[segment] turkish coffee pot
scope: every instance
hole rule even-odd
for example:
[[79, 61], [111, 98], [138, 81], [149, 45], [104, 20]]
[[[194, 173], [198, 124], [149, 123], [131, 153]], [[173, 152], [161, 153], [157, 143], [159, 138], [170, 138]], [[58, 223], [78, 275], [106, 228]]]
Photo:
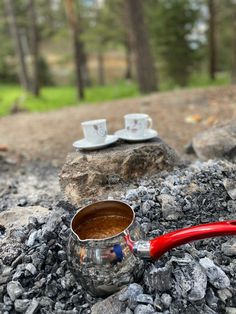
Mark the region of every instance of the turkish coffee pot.
[[94, 296], [107, 296], [117, 291], [123, 286], [139, 279], [143, 273], [144, 259], [157, 259], [171, 249], [183, 244], [196, 240], [204, 239], [212, 237], [230, 235], [236, 235], [236, 220], [210, 223], [177, 230], [160, 236], [151, 240], [143, 241], [143, 234], [139, 225], [135, 221], [135, 214], [131, 206], [121, 201], [107, 200], [94, 203], [84, 207], [75, 214], [71, 222], [71, 233], [68, 245], [68, 259], [71, 270], [75, 277], [81, 284], [85, 290]]

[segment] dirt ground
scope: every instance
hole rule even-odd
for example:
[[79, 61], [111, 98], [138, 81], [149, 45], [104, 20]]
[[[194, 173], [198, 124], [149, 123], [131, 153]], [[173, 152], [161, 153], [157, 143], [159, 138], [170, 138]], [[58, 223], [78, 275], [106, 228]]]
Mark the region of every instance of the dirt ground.
[[236, 87], [231, 86], [217, 88], [199, 89], [176, 91], [152, 94], [144, 97], [109, 102], [99, 105], [85, 105], [76, 107], [72, 107], [52, 112], [44, 113], [21, 113], [6, 117], [0, 119], [0, 144], [7, 146], [10, 154], [16, 154], [21, 155], [31, 160], [51, 161], [56, 165], [63, 163], [68, 152], [73, 151], [72, 143], [76, 140], [82, 138], [82, 131], [80, 123], [85, 120], [104, 118], [108, 119], [108, 129], [110, 134], [119, 129], [123, 128], [123, 116], [128, 113], [142, 112], [150, 115], [153, 120], [153, 127], [159, 132], [159, 136], [180, 153], [184, 152], [184, 147], [188, 144], [196, 133], [208, 128], [216, 123], [231, 119], [236, 117]]

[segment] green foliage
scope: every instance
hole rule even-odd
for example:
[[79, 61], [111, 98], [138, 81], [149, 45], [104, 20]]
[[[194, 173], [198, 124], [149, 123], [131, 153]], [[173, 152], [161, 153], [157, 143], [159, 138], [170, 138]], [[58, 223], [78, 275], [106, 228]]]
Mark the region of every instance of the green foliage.
[[125, 34], [125, 30], [123, 16], [123, 4], [122, 0], [105, 0], [103, 5], [99, 5], [97, 1], [89, 1], [87, 4], [86, 0], [81, 7], [82, 13], [83, 31], [82, 38], [85, 42], [89, 51], [104, 52], [108, 46], [116, 46], [124, 43]]
[[[46, 111], [53, 110], [68, 106], [75, 105], [77, 102], [76, 95], [76, 91], [74, 87], [43, 87], [39, 99], [22, 91], [19, 86], [15, 85], [0, 85], [0, 116], [7, 115], [15, 104], [19, 104], [20, 108], [29, 110], [30, 111]], [[87, 88], [85, 92], [86, 96], [85, 103], [97, 103], [105, 101], [127, 97], [135, 96], [139, 94], [136, 84], [132, 83], [127, 83], [122, 81], [115, 85], [101, 86], [96, 86], [89, 88]]]
[[201, 47], [201, 44], [198, 37], [194, 36], [194, 32], [196, 33], [197, 24], [200, 16], [199, 1], [191, 0], [159, 0], [158, 2], [154, 1], [149, 2], [149, 6], [147, 6], [147, 13], [149, 17], [149, 26], [152, 37], [153, 44], [158, 61], [159, 57], [164, 64], [163, 67], [164, 73], [176, 83], [182, 86], [186, 86], [190, 74], [193, 70], [195, 62], [199, 56], [199, 51]]

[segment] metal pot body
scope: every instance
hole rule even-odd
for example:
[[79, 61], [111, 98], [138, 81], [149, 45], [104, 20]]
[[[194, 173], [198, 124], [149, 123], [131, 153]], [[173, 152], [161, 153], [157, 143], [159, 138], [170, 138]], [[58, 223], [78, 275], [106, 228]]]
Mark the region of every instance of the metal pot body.
[[[78, 236], [74, 231], [73, 224], [81, 213], [80, 210], [74, 217], [72, 221], [72, 231], [68, 245], [68, 259], [71, 270], [75, 277], [80, 283], [86, 291], [95, 296], [99, 296], [101, 297], [109, 295], [117, 291], [123, 286], [139, 279], [142, 275], [144, 262], [132, 253], [124, 237], [124, 233], [123, 232], [114, 237], [102, 240], [93, 240], [81, 241]], [[139, 226], [135, 221], [134, 223], [134, 216], [128, 228], [124, 231], [130, 235], [130, 237], [136, 241], [140, 240], [144, 237]], [[93, 204], [89, 207], [83, 208], [82, 211], [89, 210], [94, 207], [99, 213], [99, 208], [100, 204], [108, 208], [114, 208], [114, 206], [126, 206], [128, 211], [132, 210], [128, 205], [122, 202], [104, 201]]]

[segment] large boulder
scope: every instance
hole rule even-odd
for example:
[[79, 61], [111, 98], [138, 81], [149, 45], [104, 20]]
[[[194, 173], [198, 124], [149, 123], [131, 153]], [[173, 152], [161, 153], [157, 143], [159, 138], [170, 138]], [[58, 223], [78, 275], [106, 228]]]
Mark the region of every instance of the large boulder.
[[194, 137], [192, 142], [194, 151], [199, 158], [203, 160], [219, 158], [222, 159], [227, 159], [234, 162], [236, 161], [236, 120], [233, 120], [214, 127], [210, 129], [198, 134]]
[[174, 150], [158, 138], [148, 142], [131, 144], [123, 143], [102, 150], [89, 152], [75, 152], [69, 154], [60, 174], [60, 181], [61, 187], [68, 199], [75, 205], [80, 205], [87, 199], [96, 200], [101, 197], [105, 197], [112, 193], [113, 196], [117, 195], [126, 188], [132, 186], [138, 179], [155, 174], [163, 170], [169, 170], [179, 163], [179, 158]]

